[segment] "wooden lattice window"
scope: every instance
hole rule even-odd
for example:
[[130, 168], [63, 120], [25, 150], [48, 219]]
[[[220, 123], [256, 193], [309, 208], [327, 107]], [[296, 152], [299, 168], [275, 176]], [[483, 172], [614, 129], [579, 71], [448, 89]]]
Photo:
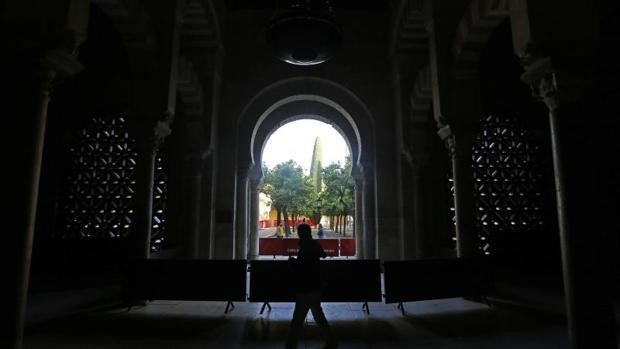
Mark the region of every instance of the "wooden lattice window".
[[487, 255], [494, 253], [501, 241], [512, 241], [508, 236], [523, 233], [532, 233], [543, 231], [544, 225], [542, 185], [542, 172], [540, 162], [540, 150], [523, 124], [513, 115], [489, 115], [481, 118], [481, 128], [474, 141], [472, 154], [473, 163], [474, 189], [477, 213], [477, 227], [480, 250]]
[[[80, 131], [74, 144], [69, 150], [71, 158], [64, 195], [61, 204], [60, 220], [62, 225], [55, 235], [56, 238], [77, 240], [116, 239], [124, 239], [134, 230], [135, 202], [135, 175], [137, 154], [135, 140], [130, 136], [124, 115], [112, 117], [94, 116], [88, 126]], [[166, 209], [167, 179], [161, 154], [156, 157], [151, 250], [155, 252], [160, 250], [166, 239]]]

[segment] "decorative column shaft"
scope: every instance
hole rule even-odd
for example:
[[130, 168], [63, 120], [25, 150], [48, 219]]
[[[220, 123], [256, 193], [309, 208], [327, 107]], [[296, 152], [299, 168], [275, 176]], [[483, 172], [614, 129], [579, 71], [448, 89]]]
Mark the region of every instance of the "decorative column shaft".
[[424, 223], [424, 208], [423, 203], [424, 189], [422, 175], [424, 169], [423, 164], [415, 163], [413, 169], [413, 175], [412, 180], [414, 196], [413, 197], [413, 228], [415, 235], [415, 259], [424, 259], [430, 257], [428, 233], [425, 228]]
[[131, 257], [135, 259], [146, 259], [150, 258], [151, 240], [154, 178], [156, 154], [165, 139], [171, 132], [170, 125], [172, 121], [172, 114], [165, 113], [162, 119], [157, 121], [152, 121], [148, 120], [139, 123], [138, 136], [138, 156], [136, 168], [136, 222], [133, 242], [134, 246], [133, 252]]
[[214, 155], [210, 154], [204, 161], [201, 172], [202, 176], [201, 193], [200, 222], [200, 234], [199, 257], [205, 259], [213, 258], [214, 254], [213, 250], [214, 244], [215, 208], [214, 209], [215, 175], [216, 172], [215, 167], [217, 162], [214, 158]]
[[259, 255], [259, 229], [258, 225], [259, 215], [259, 195], [258, 186], [260, 181], [253, 178], [249, 182], [250, 191], [249, 195], [250, 201], [249, 205], [250, 209], [249, 230], [250, 237], [249, 246], [248, 259], [253, 260], [258, 259]]
[[201, 225], [201, 216], [202, 182], [203, 159], [199, 156], [195, 156], [188, 159], [188, 172], [187, 181], [188, 187], [186, 192], [188, 196], [187, 216], [187, 223], [186, 228], [188, 236], [187, 242], [187, 257], [195, 259], [199, 257], [199, 253], [201, 241], [200, 237]]
[[438, 130], [438, 135], [445, 141], [451, 158], [453, 174], [454, 198], [454, 202], [456, 223], [457, 253], [457, 257], [470, 257], [476, 255], [477, 235], [476, 231], [474, 191], [473, 180], [473, 173], [471, 159], [472, 139], [471, 134], [464, 132], [455, 135], [449, 125], [445, 125]]
[[12, 203], [21, 209], [17, 217], [17, 232], [15, 236], [15, 246], [8, 246], [10, 255], [14, 250], [15, 256], [11, 256], [14, 261], [14, 279], [8, 279], [13, 290], [8, 292], [9, 296], [8, 303], [8, 321], [2, 326], [7, 326], [7, 333], [2, 333], [2, 342], [6, 341], [5, 348], [21, 348], [26, 308], [35, 220], [38, 194], [47, 110], [52, 83], [56, 74], [50, 66], [44, 64], [40, 69], [41, 73], [38, 85], [32, 92], [31, 100], [33, 104], [25, 105], [22, 115], [32, 120], [32, 128], [23, 137], [29, 141], [26, 149], [20, 149], [27, 158], [27, 167], [20, 171], [23, 175], [19, 182], [10, 184], [18, 186], [17, 190], [24, 195]]
[[362, 195], [364, 223], [364, 234], [363, 243], [364, 259], [373, 259], [377, 258], [376, 244], [375, 213], [375, 191], [374, 180], [371, 178], [365, 178], [371, 175], [365, 174], [362, 187]]
[[471, 164], [472, 138], [467, 129], [458, 126], [472, 124], [472, 116], [477, 116], [472, 98], [463, 98], [463, 90], [473, 90], [469, 88], [460, 88], [454, 79], [454, 68], [451, 50], [454, 34], [444, 10], [432, 1], [425, 1], [426, 28], [429, 35], [429, 52], [433, 97], [433, 108], [434, 118], [439, 128], [438, 134], [444, 141], [450, 153], [453, 171], [457, 245], [457, 257], [468, 257], [476, 254], [476, 230], [474, 206], [473, 176]]
[[599, 145], [590, 144], [584, 136], [587, 130], [575, 129], [574, 121], [581, 121], [586, 110], [581, 104], [588, 103], [580, 97], [580, 85], [574, 78], [558, 73], [554, 68], [550, 57], [541, 57], [535, 45], [528, 45], [521, 59], [526, 70], [521, 79], [530, 85], [534, 96], [543, 101], [549, 109], [550, 136], [554, 170], [558, 223], [561, 245], [563, 276], [570, 349], [590, 348], [595, 342], [598, 348], [617, 348], [617, 343], [610, 277], [616, 271], [609, 267], [608, 254], [605, 236], [605, 224], [598, 225], [593, 223], [601, 220], [602, 202], [597, 184], [593, 183], [592, 173], [597, 167], [596, 162], [586, 165], [574, 159], [577, 154], [595, 150]]
[[0, 347], [18, 349], [22, 347], [22, 341], [28, 294], [32, 251], [47, 114], [53, 84], [56, 78], [73, 76], [84, 68], [77, 60], [77, 48], [84, 39], [88, 22], [89, 1], [58, 1], [53, 5], [42, 1], [8, 1], [3, 4], [2, 29], [13, 34], [6, 36], [4, 60], [9, 68], [5, 75], [6, 82], [11, 88], [4, 109], [14, 113], [7, 127], [10, 146], [8, 163], [13, 166], [9, 180], [10, 186], [9, 205], [5, 214], [16, 223], [8, 232], [5, 247], [7, 261], [2, 263], [7, 297], [3, 297], [4, 312], [0, 334]]
[[414, 206], [416, 193], [413, 181], [413, 159], [411, 151], [408, 146], [402, 145], [400, 151], [400, 163], [397, 170], [397, 179], [399, 186], [399, 209], [401, 213], [399, 213], [399, 221], [400, 259], [407, 260], [414, 259], [416, 251], [417, 236], [418, 232], [415, 225], [417, 217], [415, 214], [415, 208]]
[[247, 256], [248, 228], [247, 222], [248, 220], [248, 170], [239, 170], [236, 185], [235, 220], [235, 259], [245, 259]]
[[355, 222], [354, 231], [356, 250], [356, 254], [358, 259], [363, 259], [364, 257], [363, 249], [364, 243], [364, 236], [363, 207], [363, 185], [362, 180], [356, 178], [355, 183]]

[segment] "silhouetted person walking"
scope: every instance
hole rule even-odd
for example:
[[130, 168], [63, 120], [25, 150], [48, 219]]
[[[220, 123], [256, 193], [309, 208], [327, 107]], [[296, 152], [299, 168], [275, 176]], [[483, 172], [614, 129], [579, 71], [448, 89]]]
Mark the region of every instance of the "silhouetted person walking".
[[337, 347], [337, 343], [325, 316], [320, 304], [321, 296], [321, 292], [323, 284], [320, 267], [320, 258], [325, 258], [326, 254], [320, 245], [316, 241], [312, 239], [311, 229], [308, 224], [303, 223], [298, 226], [299, 244], [299, 249], [297, 259], [291, 258], [294, 265], [294, 269], [296, 286], [296, 300], [294, 312], [290, 327], [288, 338], [286, 345], [286, 349], [292, 349], [297, 348], [298, 341], [301, 334], [303, 324], [309, 309], [311, 310], [314, 320], [324, 331], [326, 340], [325, 349], [332, 349]]

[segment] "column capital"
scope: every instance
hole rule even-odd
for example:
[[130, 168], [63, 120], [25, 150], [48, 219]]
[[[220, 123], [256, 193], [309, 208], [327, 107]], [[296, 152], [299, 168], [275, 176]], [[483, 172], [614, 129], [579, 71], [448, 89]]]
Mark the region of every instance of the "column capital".
[[351, 175], [354, 180], [361, 179], [363, 175], [361, 167], [358, 165], [353, 165], [351, 169]]
[[263, 179], [264, 175], [262, 171], [262, 167], [255, 164], [254, 164], [248, 169], [247, 173], [249, 182], [251, 189], [251, 190], [255, 190]]
[[534, 97], [544, 102], [549, 110], [556, 110], [560, 104], [557, 91], [557, 81], [550, 57], [541, 52], [540, 48], [536, 46], [533, 42], [528, 42], [524, 52], [519, 57], [521, 64], [524, 68], [524, 72], [521, 76], [522, 82], [528, 84]]
[[356, 189], [361, 189], [363, 185], [363, 178], [359, 177], [361, 178], [354, 178], [354, 185]]
[[43, 51], [38, 58], [37, 77], [40, 88], [43, 93], [47, 94], [51, 93], [55, 81], [59, 78], [74, 76], [84, 70], [84, 66], [77, 60], [77, 48], [82, 41], [79, 33], [65, 29], [64, 34], [56, 45]]
[[137, 139], [138, 149], [141, 151], [147, 151], [154, 154], [159, 150], [166, 138], [170, 135], [172, 130], [171, 127], [174, 117], [172, 113], [166, 111], [166, 112], [160, 114], [158, 118], [153, 118], [145, 117], [136, 121], [134, 126], [137, 130]]
[[45, 66], [53, 70], [61, 76], [70, 76], [75, 75], [82, 71], [84, 67], [77, 59], [76, 55], [68, 49], [63, 47], [51, 49], [45, 53], [42, 61]]
[[359, 176], [361, 180], [364, 184], [372, 180], [372, 179], [374, 175], [374, 163], [367, 161], [368, 162], [361, 163], [359, 167], [360, 169], [360, 176]]
[[588, 80], [592, 80], [589, 68], [589, 62], [582, 62], [578, 65], [578, 61], [570, 58], [561, 59], [545, 54], [534, 42], [528, 42], [524, 53], [519, 56], [524, 72], [521, 76], [521, 80], [525, 83], [529, 85], [533, 96], [545, 103], [549, 110], [553, 111], [559, 108], [561, 104], [577, 102], [581, 99], [588, 84]]
[[445, 125], [439, 124], [439, 128], [437, 132], [438, 136], [444, 141], [446, 148], [448, 151], [450, 156], [454, 155], [456, 151], [456, 143], [455, 136], [449, 124]]
[[401, 153], [405, 158], [407, 162], [413, 171], [413, 175], [419, 175], [423, 167], [427, 164], [429, 157], [428, 152], [423, 151], [418, 148], [414, 148], [413, 151], [408, 145], [403, 145], [401, 148]]
[[199, 154], [191, 154], [185, 157], [185, 163], [189, 171], [190, 176], [191, 175], [195, 175], [200, 176], [202, 171], [204, 162], [204, 158]]

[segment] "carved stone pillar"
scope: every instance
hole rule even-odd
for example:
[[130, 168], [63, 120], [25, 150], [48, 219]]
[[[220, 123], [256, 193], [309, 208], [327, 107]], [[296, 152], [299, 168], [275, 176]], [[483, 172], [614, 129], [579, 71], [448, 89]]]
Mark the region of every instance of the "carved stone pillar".
[[34, 230], [40, 175], [48, 106], [53, 81], [57, 75], [57, 71], [52, 62], [48, 61], [50, 55], [63, 54], [63, 59], [70, 59], [78, 66], [77, 59], [63, 52], [49, 52], [39, 68], [40, 78], [32, 92], [31, 100], [32, 104], [26, 106], [20, 116], [27, 114], [28, 119], [32, 120], [32, 127], [27, 135], [23, 135], [24, 139], [28, 139], [30, 143], [25, 148], [20, 147], [19, 153], [27, 157], [27, 167], [17, 169], [24, 176], [10, 184], [24, 196], [17, 197], [11, 204], [22, 209], [17, 215], [8, 215], [17, 219], [16, 226], [15, 246], [8, 246], [9, 253], [15, 253], [14, 259], [16, 270], [10, 271], [15, 273], [14, 278], [9, 281], [14, 288], [14, 292], [7, 292], [11, 295], [8, 300], [8, 322], [3, 322], [10, 327], [6, 334], [2, 334], [2, 341], [7, 340], [5, 348], [20, 348], [22, 339], [27, 297]]
[[249, 236], [250, 234], [249, 246], [248, 259], [253, 260], [258, 259], [259, 255], [259, 229], [258, 225], [259, 215], [259, 195], [258, 186], [260, 182], [260, 179], [251, 178], [249, 181], [249, 195], [250, 201], [249, 205], [250, 209], [249, 220]]
[[565, 297], [570, 347], [574, 349], [589, 348], [595, 343], [598, 348], [616, 348], [617, 344], [612, 297], [610, 293], [612, 288], [611, 276], [618, 271], [610, 268], [607, 231], [605, 217], [601, 190], [606, 190], [593, 181], [596, 177], [593, 173], [599, 165], [594, 158], [591, 163], [585, 164], [581, 154], [590, 154], [594, 151], [599, 151], [600, 144], [594, 144], [583, 124], [591, 123], [589, 102], [584, 99], [583, 91], [585, 84], [579, 82], [584, 76], [572, 76], [565, 66], [561, 71], [555, 68], [551, 58], [540, 54], [534, 44], [527, 47], [521, 59], [526, 70], [521, 79], [531, 87], [533, 95], [545, 103], [549, 110], [550, 133], [554, 170], [558, 223], [560, 236]]
[[458, 257], [470, 257], [477, 254], [477, 241], [475, 209], [473, 175], [471, 153], [473, 137], [470, 130], [462, 129], [456, 135], [449, 125], [444, 125], [439, 129], [438, 134], [446, 144], [451, 158], [453, 174], [454, 196], [454, 202], [456, 222], [457, 254]]
[[424, 202], [423, 198], [425, 193], [424, 186], [425, 185], [424, 176], [426, 161], [419, 159], [413, 163], [413, 171], [412, 182], [414, 195], [413, 196], [413, 229], [415, 236], [415, 258], [420, 259], [431, 258], [430, 245], [430, 241], [427, 230], [424, 223], [425, 211]]
[[354, 229], [356, 249], [356, 255], [359, 260], [364, 258], [363, 248], [364, 242], [364, 234], [363, 211], [363, 181], [360, 179], [355, 179], [355, 223]]
[[56, 78], [73, 76], [84, 68], [77, 60], [77, 49], [85, 37], [88, 21], [89, 1], [59, 1], [52, 4], [44, 1], [26, 0], [21, 1], [8, 1], [4, 3], [0, 21], [3, 31], [7, 32], [3, 58], [7, 68], [4, 78], [10, 88], [3, 108], [12, 116], [7, 119], [8, 157], [5, 161], [12, 166], [6, 183], [10, 183], [5, 214], [14, 225], [6, 232], [4, 257], [2, 265], [4, 286], [7, 296], [3, 297], [2, 326], [0, 332], [0, 348], [21, 349], [29, 283], [32, 249], [44, 139], [50, 95]]
[[217, 162], [214, 158], [214, 154], [210, 152], [203, 161], [202, 172], [200, 216], [200, 233], [199, 258], [206, 259], [213, 258], [215, 215], [215, 210], [214, 205], [215, 199], [214, 195], [215, 189], [215, 180], [216, 166]]
[[153, 197], [154, 175], [156, 155], [164, 140], [171, 133], [172, 114], [165, 112], [160, 120], [144, 120], [137, 122], [136, 127], [139, 128], [137, 138], [138, 157], [136, 167], [136, 222], [133, 243], [133, 247], [132, 258], [139, 259], [146, 259], [150, 258], [151, 238]]
[[366, 167], [364, 169], [364, 178], [362, 184], [362, 192], [363, 224], [364, 228], [363, 247], [363, 254], [365, 259], [373, 259], [377, 258], [376, 242], [377, 234], [375, 225], [376, 219], [375, 215], [376, 211], [375, 198], [375, 182], [372, 173], [367, 172], [373, 172]]
[[248, 169], [240, 168], [237, 173], [236, 186], [235, 215], [235, 259], [245, 259], [247, 256], [248, 230]]
[[184, 224], [187, 236], [186, 244], [187, 258], [198, 258], [200, 249], [201, 239], [200, 233], [201, 231], [201, 222], [202, 178], [203, 165], [204, 161], [199, 154], [191, 157], [186, 160], [187, 164], [187, 189], [186, 191], [187, 199], [186, 223]]
[[433, 1], [425, 1], [426, 28], [429, 35], [430, 66], [432, 83], [433, 99], [433, 114], [439, 128], [438, 134], [445, 143], [450, 153], [453, 171], [457, 245], [457, 256], [462, 257], [473, 256], [476, 252], [476, 231], [473, 190], [473, 176], [471, 164], [472, 138], [471, 130], [467, 127], [460, 127], [473, 123], [472, 118], [477, 120], [479, 116], [471, 97], [462, 91], [472, 91], [474, 88], [463, 88], [455, 81], [451, 50], [454, 35], [442, 7], [435, 7]]
[[399, 186], [398, 194], [399, 206], [399, 225], [400, 235], [399, 233], [401, 259], [409, 260], [414, 258], [416, 247], [416, 236], [417, 232], [414, 228], [415, 224], [414, 203], [414, 198], [417, 194], [414, 190], [412, 162], [413, 162], [411, 152], [408, 146], [402, 145], [399, 156], [400, 162], [397, 171], [397, 179]]

